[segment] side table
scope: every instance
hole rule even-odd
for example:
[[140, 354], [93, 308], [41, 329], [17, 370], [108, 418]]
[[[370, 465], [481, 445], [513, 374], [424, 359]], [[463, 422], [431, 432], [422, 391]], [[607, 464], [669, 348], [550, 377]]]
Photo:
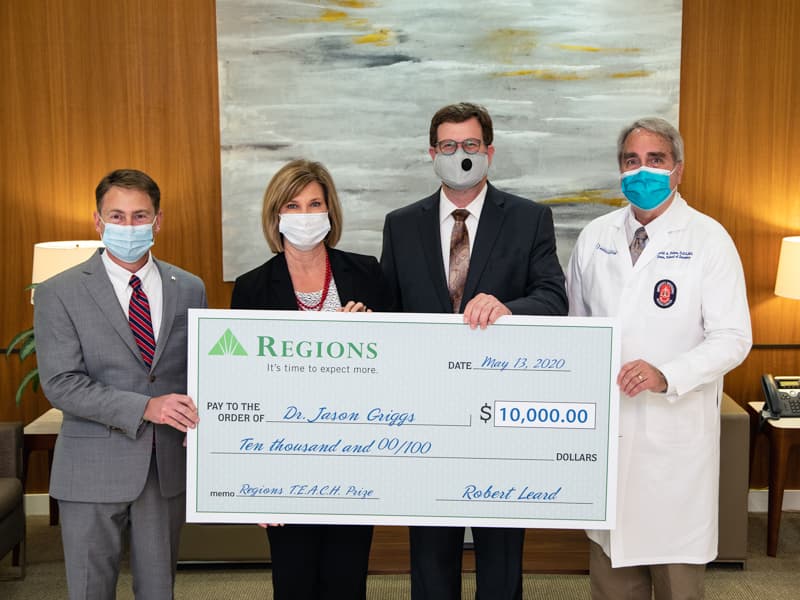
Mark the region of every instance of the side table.
[[[30, 453], [41, 449], [48, 452], [48, 475], [52, 466], [54, 450], [57, 437], [61, 427], [62, 419], [62, 411], [52, 408], [24, 427], [23, 456], [23, 486], [27, 480], [27, 475]], [[50, 525], [57, 525], [59, 521], [58, 502], [51, 497], [49, 499]]]
[[769, 443], [769, 477], [767, 554], [773, 557], [777, 555], [778, 540], [784, 493], [787, 476], [788, 457], [794, 447], [800, 446], [800, 418], [768, 419], [761, 427], [761, 410], [764, 402], [748, 402], [748, 408], [751, 418], [751, 443], [750, 452], [751, 470], [753, 469], [754, 451], [757, 433], [761, 431], [767, 436]]

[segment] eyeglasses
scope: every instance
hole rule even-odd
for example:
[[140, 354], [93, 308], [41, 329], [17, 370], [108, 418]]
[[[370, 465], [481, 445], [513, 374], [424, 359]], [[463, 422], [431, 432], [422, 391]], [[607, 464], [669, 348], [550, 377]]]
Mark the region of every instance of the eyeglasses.
[[452, 140], [445, 140], [439, 141], [436, 145], [440, 153], [447, 155], [451, 155], [455, 153], [459, 144], [466, 154], [476, 154], [480, 149], [482, 142], [481, 140], [473, 138], [469, 138], [459, 142]]

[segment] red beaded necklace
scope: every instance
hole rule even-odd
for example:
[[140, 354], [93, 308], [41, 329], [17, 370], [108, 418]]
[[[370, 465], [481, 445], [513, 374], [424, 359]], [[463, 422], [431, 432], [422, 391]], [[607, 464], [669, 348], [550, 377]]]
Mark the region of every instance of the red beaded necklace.
[[295, 295], [296, 302], [299, 310], [304, 311], [321, 311], [329, 292], [332, 278], [332, 273], [329, 258], [327, 252], [325, 253], [326, 261], [324, 283], [320, 301], [312, 305], [308, 305], [302, 302], [296, 292]]

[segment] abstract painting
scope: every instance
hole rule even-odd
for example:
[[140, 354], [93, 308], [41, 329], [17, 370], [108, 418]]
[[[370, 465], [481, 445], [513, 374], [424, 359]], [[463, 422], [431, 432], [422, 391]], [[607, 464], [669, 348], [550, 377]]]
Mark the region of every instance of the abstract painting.
[[680, 75], [681, 0], [671, 0], [647, 5], [631, 0], [502, 0], [475, 2], [468, 0], [346, 0], [294, 1], [272, 0], [217, 0], [218, 52], [220, 107], [224, 279], [231, 280], [272, 256], [259, 228], [262, 195], [272, 175], [287, 161], [301, 157], [323, 162], [332, 173], [345, 212], [341, 249], [380, 256], [383, 218], [388, 211], [427, 196], [438, 188], [429, 153], [428, 129], [433, 112], [447, 104], [466, 100], [484, 105], [493, 117], [495, 154], [488, 178], [499, 188], [553, 207], [560, 259], [565, 266], [578, 231], [593, 218], [623, 204], [616, 162], [616, 139], [621, 128], [641, 116], [660, 116], [677, 125]]

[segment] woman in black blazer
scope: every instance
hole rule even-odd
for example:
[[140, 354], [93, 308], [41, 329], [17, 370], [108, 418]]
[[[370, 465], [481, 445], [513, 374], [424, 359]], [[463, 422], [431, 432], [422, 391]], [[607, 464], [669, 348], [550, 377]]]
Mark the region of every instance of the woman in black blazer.
[[[262, 210], [262, 228], [271, 250], [277, 254], [263, 265], [237, 278], [232, 294], [231, 309], [315, 310], [355, 312], [389, 310], [392, 304], [388, 286], [374, 257], [340, 251], [333, 248], [340, 238], [342, 226], [341, 208], [332, 178], [323, 165], [305, 160], [295, 160], [285, 165], [274, 175], [265, 192]], [[373, 526], [345, 525], [270, 525], [267, 529], [271, 549], [274, 598], [278, 600], [365, 599], [368, 562]]]

